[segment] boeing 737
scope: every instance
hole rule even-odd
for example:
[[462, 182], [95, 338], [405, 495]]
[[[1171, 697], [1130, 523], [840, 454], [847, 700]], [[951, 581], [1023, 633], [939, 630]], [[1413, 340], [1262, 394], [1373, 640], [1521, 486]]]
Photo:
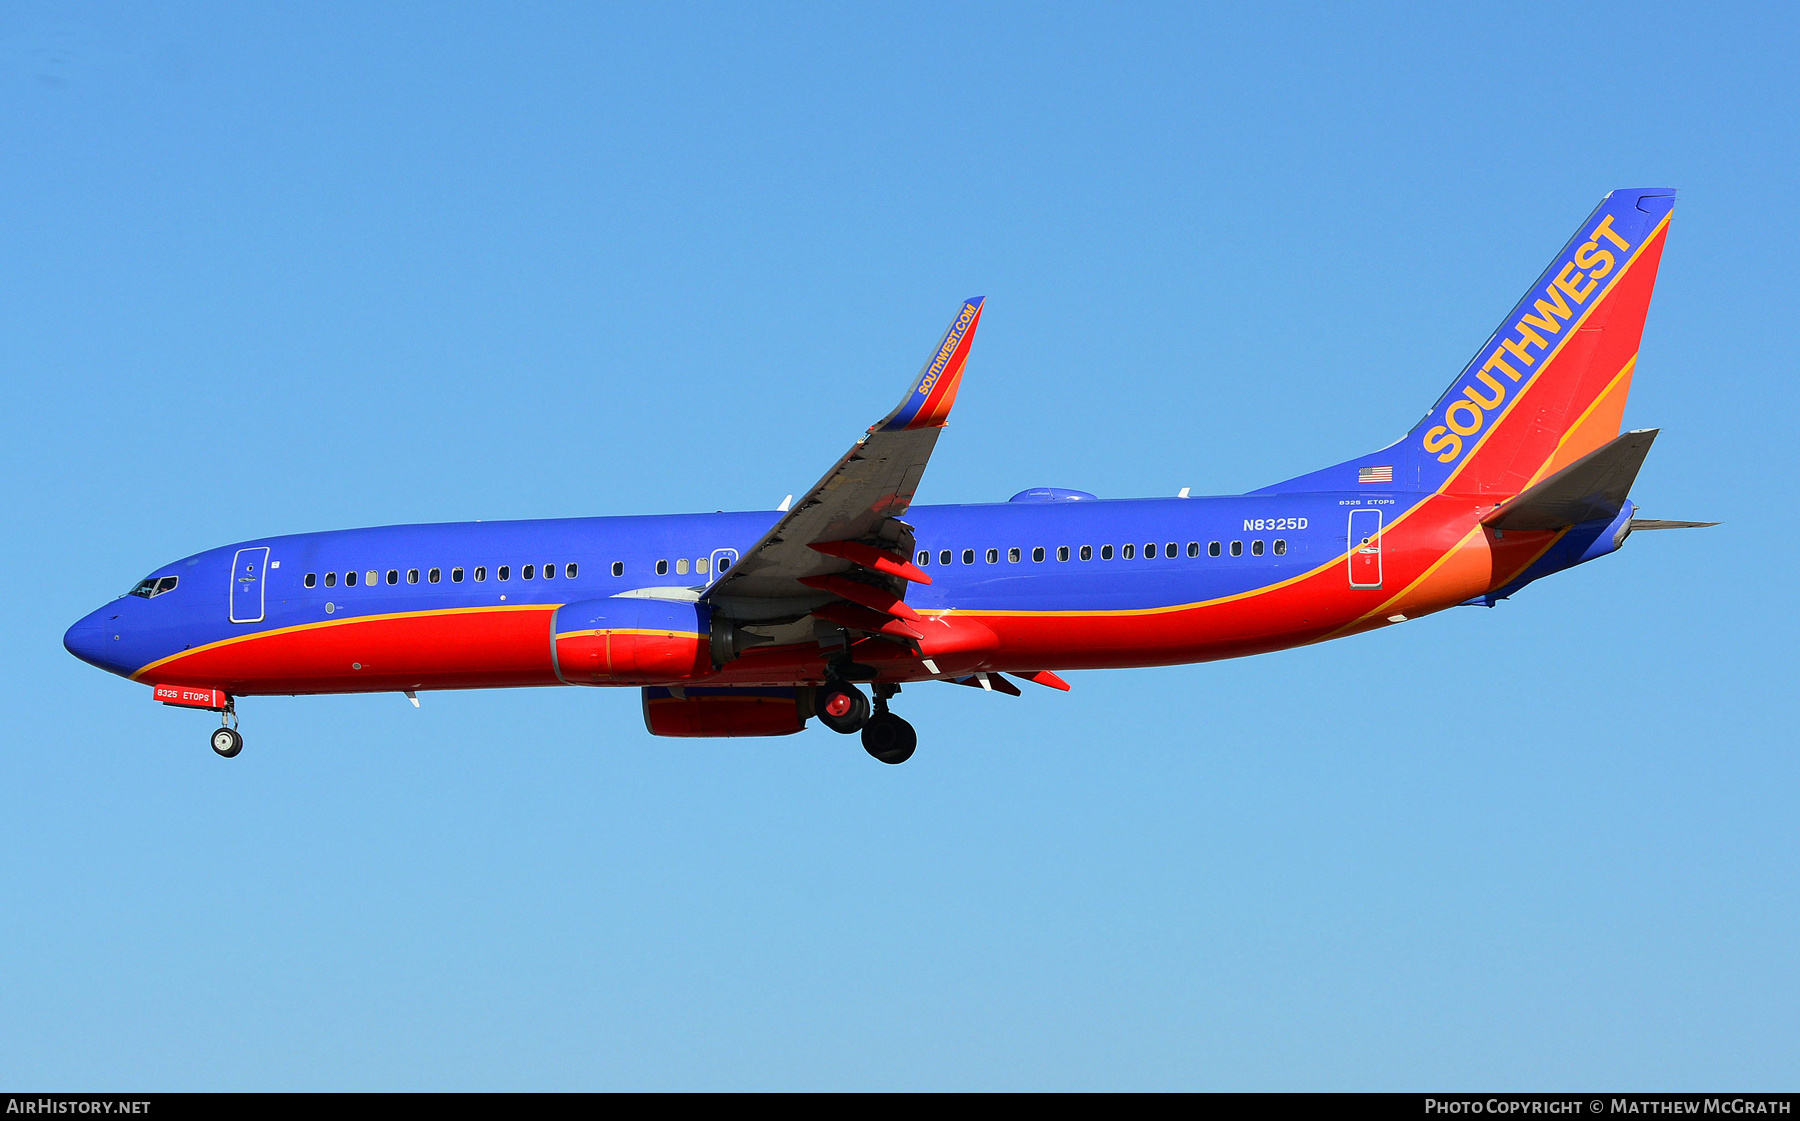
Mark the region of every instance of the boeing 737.
[[966, 300], [897, 409], [873, 426], [801, 498], [774, 511], [392, 526], [274, 537], [228, 544], [167, 564], [67, 630], [65, 647], [83, 661], [149, 687], [156, 702], [219, 713], [210, 746], [226, 758], [242, 750], [236, 702], [249, 696], [396, 692], [534, 686], [638, 687], [647, 729], [660, 737], [772, 736], [800, 732], [812, 717], [888, 764], [911, 757], [917, 734], [889, 705], [907, 684], [940, 681], [1019, 696], [1016, 680], [1067, 690], [1061, 671], [1170, 665], [1264, 653], [1406, 623], [1457, 605], [1494, 605], [1538, 579], [1615, 551], [1637, 530], [1716, 524], [1640, 519], [1628, 495], [1657, 430], [1620, 431], [1675, 192], [1635, 188], [1607, 195], [1422, 420], [1396, 444], [1241, 496], [1104, 500], [1083, 492], [1039, 487], [992, 505], [914, 505], [929, 459], [958, 394], [984, 301]]

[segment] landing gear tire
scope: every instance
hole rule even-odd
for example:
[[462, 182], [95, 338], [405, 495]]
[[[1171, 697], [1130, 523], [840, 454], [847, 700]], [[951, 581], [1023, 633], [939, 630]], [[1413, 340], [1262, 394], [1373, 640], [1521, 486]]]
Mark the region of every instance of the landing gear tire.
[[840, 734], [851, 734], [861, 729], [870, 718], [871, 707], [867, 696], [854, 686], [833, 683], [822, 688], [817, 696], [817, 715], [823, 725]]
[[909, 722], [890, 712], [882, 712], [870, 717], [862, 727], [861, 736], [864, 748], [873, 757], [883, 763], [893, 765], [905, 762], [913, 755], [917, 742], [916, 732]]
[[221, 727], [212, 734], [210, 742], [212, 748], [220, 757], [229, 758], [237, 756], [242, 749], [243, 743], [242, 737], [236, 730], [229, 727]]

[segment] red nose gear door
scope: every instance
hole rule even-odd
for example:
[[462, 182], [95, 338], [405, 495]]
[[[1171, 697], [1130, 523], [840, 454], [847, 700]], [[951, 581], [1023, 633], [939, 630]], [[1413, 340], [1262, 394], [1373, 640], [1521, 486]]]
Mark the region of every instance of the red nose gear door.
[[1380, 509], [1358, 509], [1350, 511], [1348, 540], [1349, 556], [1349, 583], [1354, 588], [1380, 588], [1382, 581], [1381, 548], [1380, 541], [1382, 514]]

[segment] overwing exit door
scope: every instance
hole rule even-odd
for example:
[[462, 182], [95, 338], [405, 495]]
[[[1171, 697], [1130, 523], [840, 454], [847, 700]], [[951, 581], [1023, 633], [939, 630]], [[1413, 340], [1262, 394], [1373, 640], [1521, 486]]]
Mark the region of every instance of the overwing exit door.
[[1350, 511], [1348, 540], [1349, 556], [1349, 583], [1354, 588], [1379, 588], [1382, 583], [1382, 571], [1380, 538], [1382, 522], [1381, 509], [1358, 509]]
[[252, 623], [264, 621], [265, 613], [265, 592], [264, 575], [270, 547], [253, 547], [239, 550], [234, 556], [230, 594], [230, 621], [234, 623]]
[[738, 559], [738, 551], [734, 549], [717, 549], [711, 555], [711, 568], [713, 580], [721, 579]]

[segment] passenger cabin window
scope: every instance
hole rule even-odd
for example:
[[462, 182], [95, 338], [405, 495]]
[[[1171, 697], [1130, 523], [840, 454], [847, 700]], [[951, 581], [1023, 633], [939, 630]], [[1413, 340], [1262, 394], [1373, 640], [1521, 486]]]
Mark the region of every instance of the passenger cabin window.
[[325, 576], [325, 587], [330, 588], [335, 587], [337, 583], [337, 574], [334, 572], [328, 572]]
[[1135, 545], [1131, 544], [1127, 544], [1123, 546], [1121, 554], [1122, 559], [1135, 559]]
[[689, 562], [686, 557], [676, 559], [675, 566], [675, 570], [677, 574], [687, 574], [689, 567]]
[[1144, 557], [1147, 559], [1155, 559], [1157, 556], [1157, 545], [1153, 542], [1145, 545], [1144, 550]]
[[369, 586], [375, 586], [379, 582], [377, 570], [368, 570], [365, 575], [365, 584]]
[[433, 568], [428, 571], [427, 578], [429, 583], [435, 584], [441, 582], [441, 570], [437, 568]]
[[[574, 562], [570, 562], [565, 565], [564, 576], [568, 579], [573, 579], [577, 578], [578, 572], [578, 565]], [[705, 572], [705, 568], [701, 567], [698, 571]], [[704, 564], [704, 562], [697, 562], [697, 564]]]
[[1260, 556], [1264, 554], [1264, 542], [1260, 539], [1252, 542], [1251, 547], [1252, 554], [1256, 556]]
[[1217, 541], [1211, 541], [1208, 546], [1208, 555], [1211, 557], [1220, 557], [1222, 550], [1221, 543]]
[[975, 550], [971, 549], [964, 549], [962, 556], [962, 563], [966, 565], [971, 565], [975, 563]]
[[1286, 554], [1287, 549], [1287, 542], [1283, 539], [1276, 539], [1273, 543], [1273, 553], [1278, 556]]
[[315, 573], [307, 573], [304, 579], [304, 586], [309, 589], [315, 587], [317, 581]]
[[1069, 547], [1065, 546], [1059, 546], [1057, 550], [1057, 560], [1060, 562], [1065, 562], [1069, 559], [1070, 553]]
[[355, 586], [358, 581], [358, 574], [354, 571], [346, 572], [344, 579], [345, 586]]
[[508, 581], [510, 577], [510, 566], [506, 565], [502, 565], [497, 568], [496, 575], [497, 581]]
[[954, 560], [954, 551], [945, 549], [940, 552], [939, 560], [942, 565], [951, 565]]
[[387, 575], [387, 583], [390, 585], [397, 585], [399, 578], [398, 570], [388, 570]]
[[1032, 558], [1033, 562], [1041, 562], [1045, 560], [1046, 553], [1044, 547], [1034, 547], [1032, 551]]
[[1179, 555], [1177, 542], [1170, 542], [1165, 545], [1164, 555], [1170, 559], [1174, 559]]
[[463, 568], [459, 566], [452, 569], [451, 574], [451, 581], [458, 583], [463, 582], [465, 573]]
[[407, 582], [410, 584], [417, 584], [420, 579], [420, 570], [416, 569], [408, 569]]
[[931, 559], [929, 550], [920, 550], [917, 555], [916, 561], [919, 566], [929, 566]]
[[1109, 544], [1101, 546], [1101, 560], [1111, 560], [1114, 556], [1114, 547]]
[[997, 563], [999, 559], [999, 553], [997, 549], [989, 548], [986, 553], [986, 562], [990, 564]]
[[[694, 570], [697, 574], [704, 575], [708, 574], [710, 567], [710, 558], [702, 557], [694, 559]], [[569, 575], [573, 577], [574, 565], [569, 566]]]
[[660, 576], [668, 574], [668, 561], [665, 559], [656, 561], [655, 573]]
[[535, 576], [535, 565], [525, 565], [522, 570], [521, 577], [525, 580], [532, 580]]
[[1079, 556], [1082, 561], [1088, 561], [1092, 559], [1093, 553], [1092, 547], [1088, 545], [1080, 546]]
[[1230, 547], [1230, 552], [1233, 557], [1237, 557], [1243, 555], [1243, 545], [1242, 541], [1232, 541]]
[[624, 562], [616, 561], [611, 564], [611, 574], [615, 577], [622, 577], [624, 573]]
[[485, 566], [478, 566], [474, 569], [473, 576], [474, 581], [479, 582], [485, 582], [487, 575], [487, 570]]
[[1008, 563], [1018, 563], [1022, 558], [1022, 552], [1020, 547], [1011, 547], [1008, 551]]
[[1201, 551], [1199, 542], [1195, 541], [1189, 541], [1187, 548], [1187, 554], [1191, 559], [1200, 556]]
[[556, 566], [553, 562], [542, 566], [543, 579], [554, 579], [556, 574]]

